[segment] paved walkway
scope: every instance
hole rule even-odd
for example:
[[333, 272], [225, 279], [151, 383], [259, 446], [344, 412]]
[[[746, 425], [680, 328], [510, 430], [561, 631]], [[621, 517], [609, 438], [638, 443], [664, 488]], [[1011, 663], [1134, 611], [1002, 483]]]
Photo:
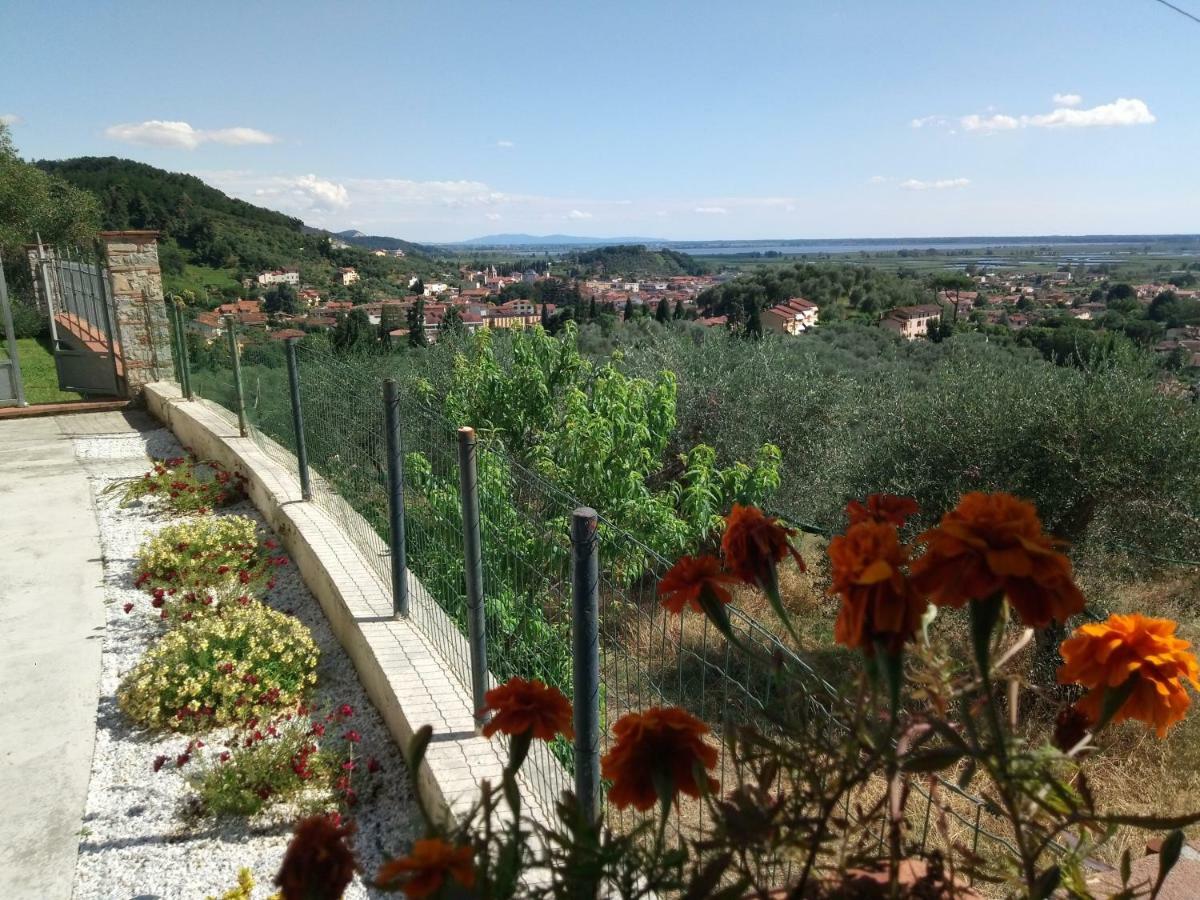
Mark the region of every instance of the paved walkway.
[[102, 569], [98, 531], [86, 473], [75, 457], [72, 435], [129, 432], [141, 425], [136, 413], [96, 413], [0, 421], [0, 794], [6, 805], [0, 820], [0, 880], [5, 898], [57, 900], [70, 897], [93, 751], [104, 623]]

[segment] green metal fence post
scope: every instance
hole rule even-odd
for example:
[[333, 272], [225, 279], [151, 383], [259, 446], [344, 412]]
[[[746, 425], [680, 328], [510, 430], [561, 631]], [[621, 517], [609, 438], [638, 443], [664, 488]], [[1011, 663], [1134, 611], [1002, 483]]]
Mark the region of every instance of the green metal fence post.
[[8, 363], [14, 396], [17, 406], [24, 407], [28, 405], [25, 397], [22, 377], [17, 349], [14, 324], [12, 319], [6, 283], [3, 272], [2, 260], [0, 260], [0, 330], [3, 330], [9, 359]]
[[190, 377], [190, 361], [181, 302], [177, 301], [174, 304], [174, 319], [176, 327], [178, 344], [180, 348], [181, 370], [182, 375], [181, 384], [184, 398], [192, 401], [193, 395]]
[[487, 684], [486, 623], [484, 614], [482, 553], [481, 548], [479, 503], [477, 485], [476, 454], [477, 446], [474, 428], [463, 427], [458, 430], [458, 449], [467, 606], [467, 616], [473, 707], [477, 725], [482, 726], [481, 714], [484, 707]]
[[240, 357], [236, 329], [236, 319], [231, 315], [225, 318], [229, 342], [235, 392], [235, 401], [240, 437], [248, 437], [248, 430], [241, 373]]
[[399, 411], [399, 396], [397, 384], [394, 379], [385, 379], [384, 384], [384, 404], [387, 451], [387, 472], [389, 495], [389, 527], [393, 604], [394, 615], [407, 617], [409, 613], [409, 603], [406, 552], [404, 498], [403, 447]]
[[296, 351], [296, 338], [288, 338], [285, 343], [290, 399], [302, 500], [311, 500], [311, 489], [300, 388], [300, 383]]
[[600, 815], [600, 688], [598, 610], [599, 601], [598, 520], [596, 511], [588, 506], [573, 510], [571, 525], [572, 563], [572, 626], [575, 783], [575, 791], [580, 811], [590, 822], [598, 822]]
[[176, 383], [180, 386], [181, 392], [184, 382], [182, 368], [182, 356], [180, 348], [180, 335], [174, 301], [167, 299], [166, 304], [174, 371]]

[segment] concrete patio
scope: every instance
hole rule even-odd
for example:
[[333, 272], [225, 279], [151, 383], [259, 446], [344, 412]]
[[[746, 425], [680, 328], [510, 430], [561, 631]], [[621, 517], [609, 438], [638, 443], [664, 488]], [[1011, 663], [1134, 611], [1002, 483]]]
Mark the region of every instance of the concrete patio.
[[6, 898], [70, 898], [95, 738], [97, 697], [104, 628], [102, 569], [97, 526], [86, 472], [74, 455], [74, 435], [128, 433], [150, 424], [141, 413], [109, 412], [0, 421], [0, 769], [0, 796], [6, 797], [8, 813], [0, 819], [0, 881], [6, 885]]

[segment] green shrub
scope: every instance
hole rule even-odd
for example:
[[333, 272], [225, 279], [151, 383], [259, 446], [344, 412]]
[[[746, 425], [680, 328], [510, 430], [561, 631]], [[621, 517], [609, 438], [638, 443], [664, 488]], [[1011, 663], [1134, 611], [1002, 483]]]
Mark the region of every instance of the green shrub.
[[[317, 718], [299, 715], [239, 730], [227, 744], [228, 749], [218, 753], [209, 748], [187, 777], [194, 792], [198, 811], [207, 815], [251, 816], [276, 803], [291, 803], [302, 808], [307, 815], [335, 807], [347, 808], [357, 804], [361, 780], [380, 771], [375, 758], [362, 759], [359, 734], [348, 723], [349, 716], [337, 712]], [[187, 764], [189, 754], [177, 758]]]
[[246, 477], [239, 472], [231, 472], [215, 461], [201, 461], [189, 456], [171, 458], [157, 463], [140, 478], [127, 482], [116, 482], [104, 492], [121, 490], [122, 506], [150, 496], [174, 514], [205, 514], [213, 509], [231, 505], [246, 498]]
[[49, 333], [48, 319], [40, 313], [34, 305], [20, 299], [13, 298], [10, 304], [15, 336], [19, 339], [26, 338], [41, 338]]
[[146, 727], [191, 732], [258, 719], [268, 719], [285, 709], [295, 707], [316, 680], [317, 649], [307, 628], [298, 620], [251, 600], [246, 606], [234, 605], [214, 615], [183, 623], [162, 636], [123, 679], [118, 692], [119, 707], [134, 720]]

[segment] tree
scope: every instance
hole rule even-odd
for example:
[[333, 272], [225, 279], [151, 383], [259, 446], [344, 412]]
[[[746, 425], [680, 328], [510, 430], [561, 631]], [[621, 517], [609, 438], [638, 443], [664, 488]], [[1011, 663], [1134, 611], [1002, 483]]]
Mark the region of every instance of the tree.
[[299, 302], [294, 288], [289, 284], [284, 283], [273, 286], [264, 296], [264, 309], [270, 313], [282, 313], [294, 316], [299, 310]]
[[540, 324], [544, 329], [548, 329], [549, 319], [547, 308], [547, 304], [543, 302], [540, 308]]
[[588, 310], [588, 321], [596, 321], [598, 314], [597, 303], [594, 295], [590, 300]]
[[634, 312], [634, 308], [632, 298], [626, 299], [622, 317], [624, 321], [628, 321], [632, 319]]
[[427, 347], [429, 342], [425, 330], [424, 297], [418, 297], [409, 308], [407, 314], [408, 341], [409, 347]]
[[761, 313], [759, 305], [755, 304], [750, 307], [745, 328], [745, 332], [748, 337], [755, 339], [761, 338], [763, 334], [763, 326], [761, 318]]
[[391, 332], [402, 327], [405, 321], [405, 311], [399, 300], [381, 303], [379, 332], [381, 340], [387, 341]]
[[673, 316], [674, 320], [682, 320], [685, 316], [685, 311], [682, 297], [676, 301], [674, 309]]
[[341, 354], [349, 354], [373, 348], [376, 343], [367, 314], [363, 309], [354, 309], [342, 317], [334, 331], [331, 341], [334, 350]]
[[439, 335], [455, 335], [465, 333], [465, 325], [463, 320], [461, 308], [456, 305], [449, 305], [443, 315], [439, 330]]
[[408, 288], [410, 294], [414, 294], [420, 296], [424, 294], [424, 282], [418, 277]]
[[28, 279], [28, 266], [23, 262], [22, 245], [40, 238], [46, 244], [85, 244], [94, 238], [100, 226], [100, 204], [96, 196], [19, 159], [7, 125], [0, 121], [0, 251], [12, 280], [23, 285]]
[[1107, 300], [1110, 304], [1114, 301], [1125, 300], [1136, 300], [1136, 293], [1132, 286], [1126, 283], [1118, 283], [1109, 288], [1107, 294]]
[[661, 299], [657, 305], [655, 316], [655, 320], [661, 324], [664, 324], [670, 321], [670, 306], [669, 301], [665, 299]]

